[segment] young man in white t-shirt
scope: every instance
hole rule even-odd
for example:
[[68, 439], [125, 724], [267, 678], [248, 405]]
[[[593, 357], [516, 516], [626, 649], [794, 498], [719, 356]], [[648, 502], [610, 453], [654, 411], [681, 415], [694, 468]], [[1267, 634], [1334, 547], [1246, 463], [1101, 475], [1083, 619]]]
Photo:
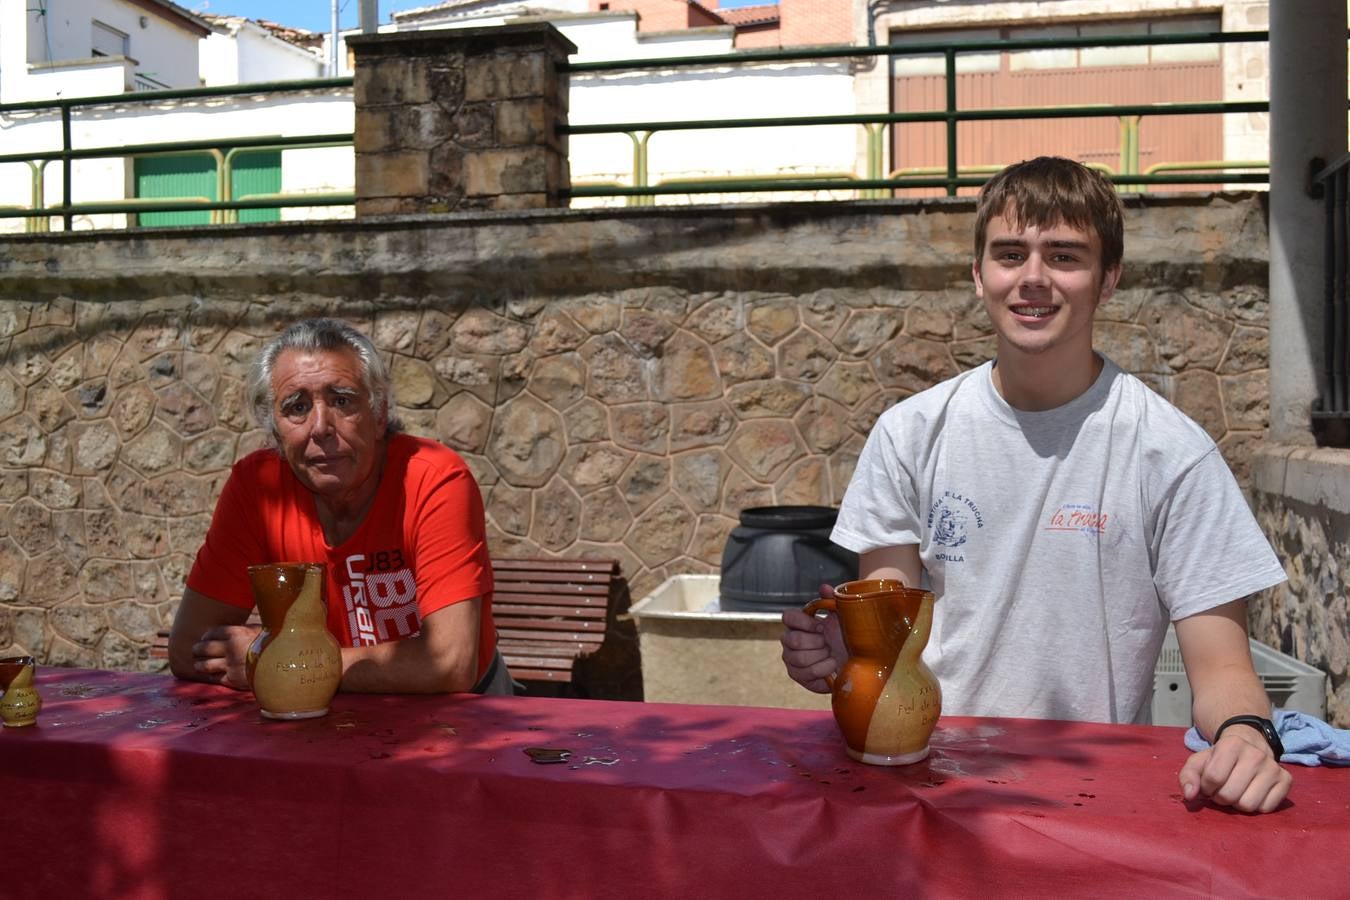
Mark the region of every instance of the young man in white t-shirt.
[[[1041, 158], [1008, 167], [985, 186], [978, 202], [972, 275], [998, 338], [996, 359], [887, 409], [873, 429], [843, 501], [833, 540], [860, 553], [863, 578], [894, 577], [931, 587], [938, 597], [932, 633], [924, 657], [943, 685], [944, 713], [1120, 722], [1147, 722], [1153, 668], [1169, 621], [1174, 623], [1193, 693], [1194, 723], [1215, 745], [1188, 758], [1179, 775], [1185, 800], [1202, 795], [1245, 812], [1271, 812], [1288, 794], [1292, 777], [1280, 765], [1269, 700], [1251, 665], [1244, 598], [1286, 577], [1213, 441], [1191, 419], [1092, 349], [1092, 317], [1120, 281], [1124, 214], [1110, 181], [1072, 160]], [[784, 613], [783, 658], [790, 677], [818, 693], [846, 655], [836, 617], [814, 618], [794, 609]]]

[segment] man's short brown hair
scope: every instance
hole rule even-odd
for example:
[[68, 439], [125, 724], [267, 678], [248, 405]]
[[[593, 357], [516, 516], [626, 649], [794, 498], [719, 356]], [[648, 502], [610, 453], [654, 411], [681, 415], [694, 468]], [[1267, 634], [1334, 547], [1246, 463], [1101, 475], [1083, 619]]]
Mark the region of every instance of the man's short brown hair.
[[1123, 209], [1114, 186], [1105, 176], [1073, 160], [1045, 156], [1010, 165], [983, 186], [978, 197], [974, 246], [976, 263], [981, 262], [989, 221], [1005, 213], [1017, 229], [1031, 227], [1042, 229], [1062, 224], [1096, 233], [1101, 243], [1103, 273], [1120, 264], [1123, 256]]

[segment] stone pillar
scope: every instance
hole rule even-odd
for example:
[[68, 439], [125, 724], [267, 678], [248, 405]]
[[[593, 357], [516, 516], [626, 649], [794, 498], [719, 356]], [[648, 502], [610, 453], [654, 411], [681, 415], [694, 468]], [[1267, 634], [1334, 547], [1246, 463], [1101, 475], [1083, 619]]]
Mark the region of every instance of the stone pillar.
[[1270, 7], [1271, 136], [1270, 217], [1270, 439], [1280, 444], [1313, 444], [1310, 421], [1311, 403], [1319, 393], [1318, 376], [1322, 357], [1323, 251], [1324, 215], [1322, 201], [1308, 196], [1307, 187], [1311, 160], [1335, 161], [1347, 151], [1347, 96], [1346, 4], [1341, 0], [1309, 0], [1303, 3], [1271, 2]]
[[347, 42], [355, 56], [355, 187], [357, 216], [556, 207], [569, 184], [566, 135], [560, 131], [567, 117], [567, 78], [559, 68], [576, 48], [549, 23], [352, 36]]
[[1248, 607], [1252, 636], [1327, 672], [1327, 720], [1340, 728], [1350, 727], [1350, 568], [1344, 564], [1350, 556], [1350, 450], [1313, 447], [1310, 417], [1312, 400], [1326, 389], [1319, 376], [1322, 365], [1324, 246], [1324, 203], [1307, 195], [1311, 160], [1335, 161], [1345, 153], [1347, 138], [1347, 12], [1344, 0], [1309, 0], [1299, 3], [1270, 0], [1271, 129], [1270, 236], [1270, 438], [1253, 457], [1251, 486], [1257, 518], [1284, 565], [1290, 580]]

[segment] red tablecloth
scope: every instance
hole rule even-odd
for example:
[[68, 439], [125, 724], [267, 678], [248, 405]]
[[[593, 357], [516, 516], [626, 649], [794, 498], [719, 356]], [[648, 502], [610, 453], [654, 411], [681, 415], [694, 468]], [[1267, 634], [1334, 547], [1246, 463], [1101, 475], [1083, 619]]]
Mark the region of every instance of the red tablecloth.
[[[1272, 816], [1249, 816], [1180, 801], [1176, 774], [1186, 755], [1179, 729], [1010, 720], [943, 718], [928, 761], [901, 769], [873, 768], [848, 759], [829, 714], [788, 710], [516, 698], [339, 695], [326, 718], [291, 723], [262, 720], [249, 695], [154, 675], [43, 668], [37, 682], [45, 704], [37, 727], [0, 732], [0, 791], [7, 816], [0, 895], [28, 897], [404, 897], [655, 897], [1004, 896], [1350, 896], [1350, 770], [1297, 769], [1290, 804]], [[569, 763], [541, 766], [523, 752], [527, 747], [568, 748]]]

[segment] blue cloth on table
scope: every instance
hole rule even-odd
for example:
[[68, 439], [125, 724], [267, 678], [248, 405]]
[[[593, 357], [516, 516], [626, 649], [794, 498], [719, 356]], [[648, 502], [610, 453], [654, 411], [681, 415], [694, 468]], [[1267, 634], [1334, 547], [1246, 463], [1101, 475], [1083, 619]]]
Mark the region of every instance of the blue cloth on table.
[[[1311, 766], [1325, 765], [1334, 766], [1350, 766], [1350, 730], [1334, 728], [1316, 717], [1294, 710], [1275, 709], [1273, 721], [1285, 750], [1280, 762]], [[1208, 749], [1211, 745], [1194, 726], [1185, 731], [1184, 743], [1192, 752]]]

